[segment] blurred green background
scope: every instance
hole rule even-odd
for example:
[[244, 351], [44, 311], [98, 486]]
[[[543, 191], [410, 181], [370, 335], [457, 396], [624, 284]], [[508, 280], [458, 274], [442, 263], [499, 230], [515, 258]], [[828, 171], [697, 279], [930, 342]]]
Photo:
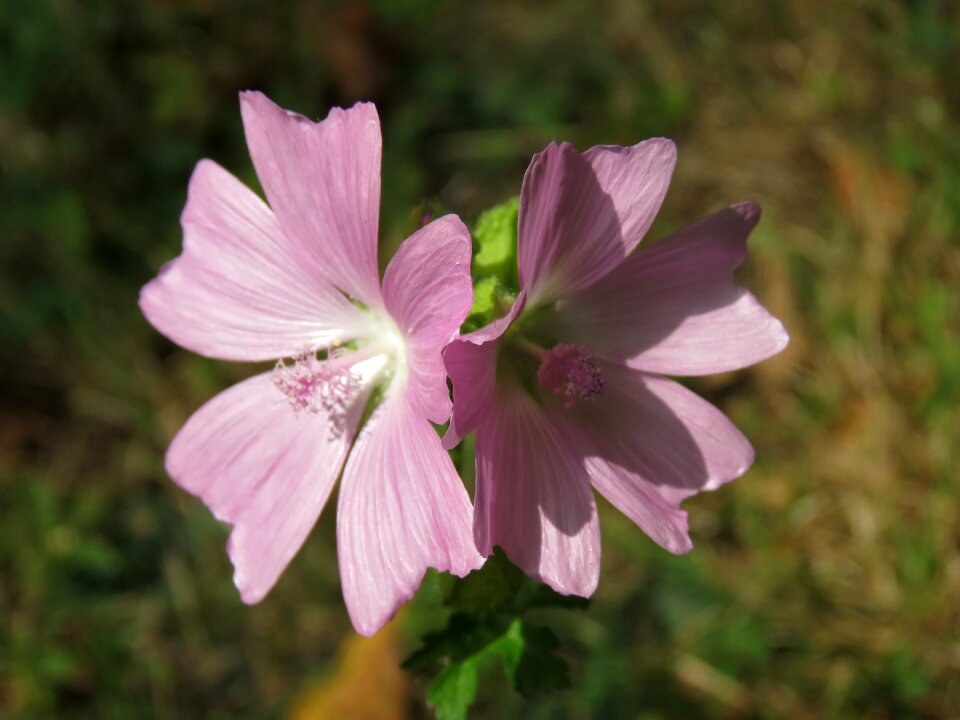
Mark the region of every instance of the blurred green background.
[[[148, 326], [136, 307], [137, 291], [180, 247], [179, 216], [192, 166], [208, 156], [255, 185], [242, 135], [236, 91], [252, 87], [311, 117], [362, 98], [377, 101], [384, 132], [382, 235], [388, 246], [402, 238], [419, 203], [437, 201], [471, 222], [483, 208], [517, 194], [528, 159], [551, 139], [626, 144], [659, 134], [678, 141], [680, 162], [653, 238], [736, 200], [757, 199], [765, 210], [742, 278], [785, 323], [793, 338], [786, 353], [753, 369], [691, 383], [735, 420], [757, 447], [757, 464], [741, 481], [687, 502], [696, 550], [682, 559], [667, 555], [608, 505], [601, 508], [604, 544], [602, 582], [589, 611], [555, 616], [575, 688], [531, 703], [511, 693], [496, 668], [484, 678], [476, 718], [960, 718], [960, 532], [957, 484], [960, 433], [960, 4], [933, 0], [445, 2], [441, 0], [330, 2], [191, 0], [2, 0], [0, 18], [0, 718], [117, 718], [426, 717], [423, 679], [383, 681], [431, 615], [429, 586], [396, 631], [358, 661], [339, 591], [331, 511], [265, 602], [249, 609], [239, 602], [223, 546], [228, 531], [164, 476], [162, 455], [174, 431], [203, 401], [253, 369], [203, 359], [174, 347]], [[358, 707], [332, 712], [316, 698], [331, 687]], [[389, 706], [385, 716], [360, 707], [373, 695]]]

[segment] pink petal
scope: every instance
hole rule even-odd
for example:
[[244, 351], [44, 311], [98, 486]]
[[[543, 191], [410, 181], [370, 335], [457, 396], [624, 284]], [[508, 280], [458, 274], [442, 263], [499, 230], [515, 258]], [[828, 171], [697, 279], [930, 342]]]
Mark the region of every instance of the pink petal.
[[378, 116], [373, 103], [358, 103], [348, 110], [333, 108], [324, 121], [315, 123], [300, 115], [283, 110], [259, 92], [244, 92], [240, 95], [243, 120], [249, 150], [265, 193], [285, 232], [299, 243], [304, 253], [312, 257], [312, 266], [338, 288], [372, 307], [381, 306], [377, 263], [377, 241], [380, 194], [381, 138]]
[[234, 525], [227, 548], [235, 568], [234, 581], [245, 603], [258, 603], [267, 593], [303, 543], [324, 506], [343, 463], [366, 399], [365, 395], [358, 398], [344, 420], [343, 432], [334, 435], [328, 416], [306, 412], [295, 413], [267, 373], [251, 377], [216, 396], [198, 410], [175, 437], [166, 455], [166, 470], [178, 485], [201, 498], [219, 520]]
[[501, 389], [492, 409], [477, 430], [476, 446], [477, 474], [474, 534], [480, 553], [489, 556], [495, 546], [501, 546], [512, 561], [530, 576], [547, 584], [560, 593], [590, 596], [597, 587], [600, 561], [600, 539], [596, 508], [585, 468], [573, 449], [547, 418], [540, 407], [519, 386]]
[[428, 566], [462, 576], [483, 564], [471, 538], [470, 524], [472, 510], [468, 496], [449, 457], [440, 444], [440, 438], [427, 420], [416, 413], [412, 401], [401, 388], [392, 388], [386, 400], [361, 431], [344, 471], [338, 509], [338, 551], [343, 591], [348, 611], [357, 632], [369, 636], [378, 631], [415, 592]]
[[594, 487], [615, 507], [640, 527], [653, 541], [673, 554], [684, 554], [693, 548], [688, 529], [687, 514], [669, 502], [648, 482], [638, 474], [598, 457], [585, 460]]
[[383, 282], [383, 294], [386, 307], [403, 335], [406, 342], [410, 390], [423, 415], [436, 423], [446, 422], [450, 415], [451, 405], [441, 351], [446, 344], [456, 334], [474, 302], [470, 270], [471, 242], [468, 230], [455, 215], [447, 215], [422, 228], [402, 244], [386, 269]]
[[764, 309], [752, 294], [733, 283], [733, 271], [746, 259], [746, 238], [759, 219], [759, 207], [753, 203], [742, 203], [723, 210], [681, 230], [658, 243], [641, 248], [598, 284], [559, 303], [551, 320], [557, 332], [568, 340], [586, 345], [603, 358], [626, 360], [631, 367], [650, 372], [678, 375], [697, 375], [733, 370], [756, 363], [783, 350], [789, 338], [781, 323]]
[[270, 209], [235, 177], [210, 160], [200, 161], [190, 180], [188, 199], [181, 220], [184, 231], [184, 253], [164, 267], [156, 278], [143, 288], [139, 299], [142, 310], [153, 326], [179, 345], [208, 356], [232, 360], [263, 360], [292, 355], [306, 347], [314, 348], [345, 340], [364, 332], [367, 320], [350, 302], [306, 265], [301, 248], [284, 234]]
[[580, 155], [571, 144], [552, 144], [535, 156], [524, 177], [520, 203], [518, 244], [520, 283], [527, 291], [532, 307], [540, 306], [595, 283], [619, 264], [641, 240], [655, 217], [666, 193], [676, 160], [675, 146], [669, 139], [655, 138], [628, 148], [608, 146], [595, 147]]
[[465, 435], [474, 430], [488, 411], [495, 395], [496, 383], [496, 370], [499, 347], [498, 340], [524, 308], [526, 296], [522, 291], [505, 316], [474, 332], [461, 336], [447, 345], [443, 352], [444, 365], [453, 385], [454, 405], [449, 427], [443, 439], [443, 445], [447, 450], [455, 447]]
[[[704, 490], [711, 490], [743, 474], [753, 462], [754, 452], [746, 438], [718, 409], [678, 383], [609, 363], [600, 363], [608, 381], [604, 395], [594, 401], [579, 402], [574, 409], [558, 412], [569, 435], [584, 455], [617, 466], [619, 470], [600, 469], [601, 476], [591, 474], [597, 488], [619, 506], [608, 491], [613, 483], [621, 485], [612, 492], [625, 493], [628, 485], [646, 483], [674, 507], [683, 499]], [[591, 472], [597, 468], [597, 462], [590, 462]]]

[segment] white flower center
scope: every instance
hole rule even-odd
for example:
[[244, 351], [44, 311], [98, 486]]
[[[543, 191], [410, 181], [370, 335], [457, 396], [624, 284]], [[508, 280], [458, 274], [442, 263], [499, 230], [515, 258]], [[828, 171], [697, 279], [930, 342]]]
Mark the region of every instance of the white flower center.
[[306, 348], [289, 362], [282, 359], [277, 361], [272, 377], [273, 383], [285, 397], [295, 413], [307, 412], [315, 414], [322, 412], [330, 418], [332, 436], [339, 437], [345, 429], [347, 414], [363, 391], [385, 375], [391, 374], [406, 381], [407, 367], [404, 341], [394, 322], [388, 317], [379, 319], [377, 332], [371, 342], [353, 351], [343, 347], [328, 349], [326, 358], [319, 359], [315, 349]]

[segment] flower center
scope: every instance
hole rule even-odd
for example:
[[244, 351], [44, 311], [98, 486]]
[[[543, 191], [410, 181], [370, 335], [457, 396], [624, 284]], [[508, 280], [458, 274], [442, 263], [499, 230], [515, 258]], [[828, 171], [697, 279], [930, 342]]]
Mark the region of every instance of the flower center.
[[559, 343], [543, 355], [537, 374], [538, 383], [558, 395], [565, 395], [564, 407], [573, 408], [576, 400], [581, 399], [585, 400], [597, 398], [603, 394], [607, 384], [607, 378], [597, 364], [591, 352], [586, 347]]
[[345, 415], [362, 386], [362, 379], [352, 368], [358, 358], [346, 357], [342, 350], [331, 350], [326, 360], [319, 360], [314, 351], [304, 350], [289, 364], [282, 359], [278, 360], [273, 372], [272, 382], [285, 396], [296, 413], [303, 411], [314, 413], [324, 412], [330, 416], [335, 431], [341, 430]]

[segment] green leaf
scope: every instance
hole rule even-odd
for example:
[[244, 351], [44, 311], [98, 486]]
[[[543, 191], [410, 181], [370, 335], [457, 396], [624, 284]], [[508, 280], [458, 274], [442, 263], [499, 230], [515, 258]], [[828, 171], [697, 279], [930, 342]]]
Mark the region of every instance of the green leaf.
[[451, 664], [442, 670], [431, 683], [428, 689], [426, 699], [429, 706], [436, 709], [436, 720], [466, 720], [468, 710], [475, 698], [477, 686], [477, 671], [476, 662], [471, 660]]
[[488, 647], [491, 652], [500, 655], [502, 659], [505, 672], [509, 679], [514, 682], [523, 657], [525, 644], [524, 635], [524, 627], [521, 618], [515, 618], [504, 634]]
[[490, 209], [481, 214], [477, 220], [473, 229], [475, 248], [473, 268], [475, 280], [479, 281], [490, 276], [497, 277], [507, 289], [517, 290], [516, 274], [519, 197], [514, 197], [506, 202]]
[[516, 616], [503, 633], [468, 656], [451, 662], [435, 678], [428, 687], [427, 704], [436, 709], [438, 720], [465, 720], [476, 695], [480, 670], [498, 658], [514, 688], [525, 698], [530, 699], [552, 690], [570, 687], [569, 671], [566, 662], [556, 654], [560, 644], [554, 633], [547, 628], [527, 626]]
[[492, 317], [495, 311], [496, 299], [499, 283], [498, 278], [490, 276], [482, 279], [475, 284], [474, 291], [474, 302], [469, 314], [467, 322], [475, 321], [480, 328], [483, 318]]
[[526, 698], [555, 689], [570, 687], [567, 663], [557, 654], [560, 644], [552, 631], [525, 623], [522, 615], [531, 608], [552, 607], [584, 608], [588, 602], [585, 598], [561, 595], [541, 584], [531, 580], [509, 560], [499, 546], [481, 569], [456, 582], [449, 590], [445, 604], [453, 610], [445, 628], [424, 636], [422, 646], [402, 664], [406, 669], [423, 670], [445, 664], [428, 688], [427, 702], [437, 710], [437, 718], [463, 719], [476, 694], [480, 669], [500, 663], [513, 687]]
[[468, 657], [453, 662], [442, 670], [430, 684], [427, 693], [427, 704], [437, 710], [437, 720], [465, 720], [470, 706], [475, 699], [480, 669], [500, 657], [508, 678], [513, 681], [522, 660], [524, 648], [524, 641], [522, 621], [517, 617], [502, 635], [490, 642]]
[[477, 220], [472, 230], [474, 245], [472, 268], [475, 295], [474, 304], [461, 332], [469, 332], [485, 325], [504, 314], [518, 294], [517, 253], [517, 231], [519, 198], [515, 197], [482, 213]]

